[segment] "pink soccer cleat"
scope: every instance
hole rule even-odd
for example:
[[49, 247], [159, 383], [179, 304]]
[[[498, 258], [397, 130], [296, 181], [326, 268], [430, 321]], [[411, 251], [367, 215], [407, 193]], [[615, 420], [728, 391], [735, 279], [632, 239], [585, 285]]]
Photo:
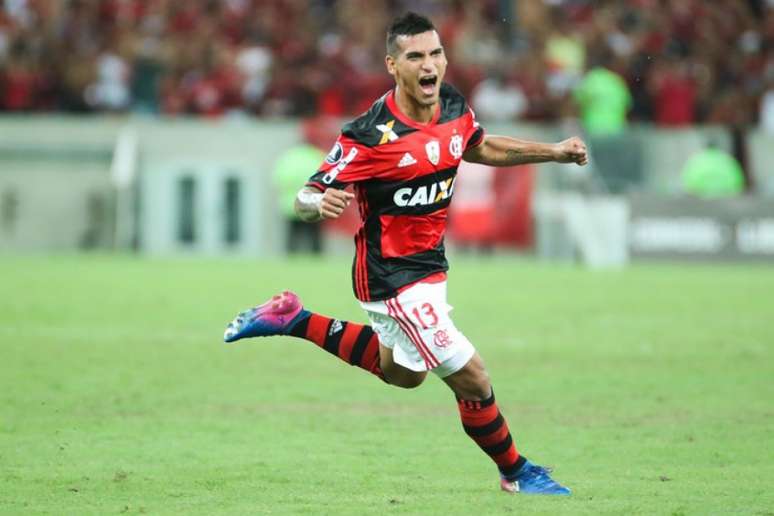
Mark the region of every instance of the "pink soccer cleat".
[[224, 342], [234, 342], [243, 338], [279, 335], [285, 335], [295, 324], [299, 320], [309, 313], [303, 307], [300, 299], [294, 292], [286, 291], [278, 295], [274, 295], [271, 299], [259, 306], [240, 312], [227, 327], [224, 334]]

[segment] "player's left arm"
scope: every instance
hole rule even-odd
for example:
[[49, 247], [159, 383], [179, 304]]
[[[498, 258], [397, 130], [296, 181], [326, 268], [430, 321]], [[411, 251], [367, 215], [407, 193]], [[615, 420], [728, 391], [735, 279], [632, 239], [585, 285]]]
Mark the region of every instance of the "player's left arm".
[[553, 162], [564, 163], [575, 163], [579, 165], [585, 165], [589, 162], [586, 145], [579, 137], [573, 137], [557, 143], [545, 143], [522, 140], [505, 136], [485, 135], [480, 144], [466, 150], [463, 156], [465, 161], [493, 166], [510, 166], [533, 163]]

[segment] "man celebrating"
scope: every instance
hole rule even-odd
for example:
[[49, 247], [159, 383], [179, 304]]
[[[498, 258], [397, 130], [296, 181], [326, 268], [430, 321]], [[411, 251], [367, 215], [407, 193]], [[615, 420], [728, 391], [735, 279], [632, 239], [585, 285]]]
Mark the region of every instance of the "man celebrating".
[[[503, 491], [567, 496], [571, 491], [553, 480], [545, 468], [533, 464], [517, 451], [503, 415], [499, 411], [484, 363], [470, 342], [452, 323], [446, 298], [446, 262], [443, 239], [458, 166], [461, 160], [498, 166], [554, 161], [586, 165], [586, 147], [580, 139], [572, 138], [556, 144], [533, 143], [502, 136], [486, 135], [460, 93], [443, 81], [447, 62], [439, 37], [430, 20], [411, 12], [395, 20], [387, 33], [386, 67], [397, 83], [394, 89], [375, 102], [368, 112], [346, 125], [321, 167], [297, 196], [296, 211], [303, 220], [310, 222], [339, 217], [350, 202], [356, 199], [362, 221], [355, 238], [356, 251], [353, 267], [353, 291], [370, 319], [370, 326], [333, 319], [304, 309], [298, 296], [286, 291], [260, 306], [242, 312], [227, 327], [224, 338], [229, 343], [245, 337], [290, 335], [308, 340], [343, 360], [367, 371], [389, 384], [409, 389], [420, 385], [431, 370], [454, 391], [464, 430], [497, 465]], [[344, 190], [351, 184], [355, 194]]]

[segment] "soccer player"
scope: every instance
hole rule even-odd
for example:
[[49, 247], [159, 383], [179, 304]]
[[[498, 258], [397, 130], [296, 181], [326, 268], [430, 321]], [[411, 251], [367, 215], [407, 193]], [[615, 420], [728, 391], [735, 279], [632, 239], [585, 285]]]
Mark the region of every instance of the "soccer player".
[[[456, 173], [460, 160], [496, 166], [549, 162], [587, 164], [586, 145], [576, 137], [554, 144], [528, 142], [508, 137], [485, 134], [461, 94], [443, 81], [448, 60], [431, 20], [412, 12], [395, 19], [387, 34], [386, 70], [395, 78], [395, 88], [376, 101], [367, 112], [345, 126], [325, 161], [297, 195], [296, 210], [302, 219], [309, 222], [337, 218], [351, 201], [356, 200], [362, 221], [355, 237], [356, 252], [353, 267], [353, 289], [372, 325], [366, 325], [334, 319], [306, 309], [296, 294], [287, 291], [254, 308], [242, 312], [228, 325], [224, 338], [229, 343], [245, 337], [288, 335], [306, 339], [348, 363], [361, 368], [389, 384], [407, 389], [419, 386], [431, 370], [454, 391], [464, 430], [498, 467], [501, 489], [508, 492], [566, 495], [571, 491], [553, 480], [546, 469], [530, 462], [516, 450], [505, 417], [500, 413], [484, 363], [472, 345], [451, 321], [446, 296], [446, 261], [443, 242], [449, 205], [453, 196]], [[351, 185], [355, 194], [344, 190]]]

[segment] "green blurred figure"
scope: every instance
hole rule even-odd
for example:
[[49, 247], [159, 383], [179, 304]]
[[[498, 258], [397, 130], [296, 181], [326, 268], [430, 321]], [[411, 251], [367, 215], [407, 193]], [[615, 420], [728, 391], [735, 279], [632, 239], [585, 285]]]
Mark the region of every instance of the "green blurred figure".
[[632, 105], [632, 98], [628, 86], [622, 77], [610, 70], [601, 66], [597, 66], [587, 72], [578, 85], [574, 92], [574, 97], [580, 109], [582, 124], [584, 128], [590, 136], [611, 136], [623, 133], [627, 125], [627, 114]]
[[687, 193], [705, 198], [725, 197], [738, 195], [744, 191], [745, 181], [742, 168], [738, 161], [730, 154], [718, 148], [711, 142], [707, 147], [691, 157], [684, 166], [681, 174], [684, 189]]
[[288, 253], [305, 252], [320, 253], [322, 249], [321, 225], [302, 222], [297, 216], [294, 209], [294, 202], [299, 189], [305, 184], [311, 174], [317, 170], [325, 157], [324, 153], [315, 146], [306, 142], [294, 146], [282, 153], [276, 162], [274, 174], [275, 184], [278, 190], [280, 205], [283, 216], [287, 222], [286, 249]]
[[633, 104], [632, 96], [625, 80], [607, 65], [612, 62], [610, 56], [598, 55], [593, 58], [595, 64], [583, 77], [574, 90], [573, 95], [579, 110], [582, 125], [587, 135], [591, 150], [593, 170], [610, 194], [624, 194], [641, 187], [643, 173], [641, 159], [641, 151], [638, 140], [629, 136], [626, 132], [628, 125], [627, 115]]

